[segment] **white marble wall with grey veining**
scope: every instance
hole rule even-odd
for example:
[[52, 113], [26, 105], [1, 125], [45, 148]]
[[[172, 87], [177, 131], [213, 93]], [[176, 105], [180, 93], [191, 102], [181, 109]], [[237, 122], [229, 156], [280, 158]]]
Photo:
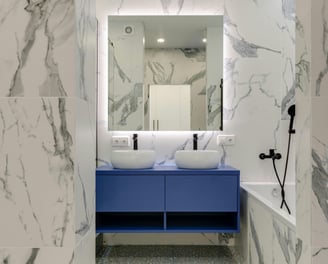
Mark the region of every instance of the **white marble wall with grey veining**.
[[[148, 98], [149, 92], [147, 88], [149, 85], [188, 84], [190, 85], [191, 93], [191, 130], [206, 130], [206, 90], [206, 54], [205, 49], [145, 49], [145, 56], [144, 99]], [[149, 120], [149, 109], [145, 108], [144, 120]], [[149, 105], [147, 101], [145, 105]], [[149, 122], [147, 122], [149, 128]]]
[[[156, 1], [150, 2], [127, 0], [123, 1], [97, 1], [97, 15], [100, 25], [99, 37], [100, 67], [99, 80], [98, 165], [110, 164], [111, 140], [112, 135], [128, 135], [132, 133], [114, 131], [110, 133], [107, 129], [107, 95], [107, 74], [108, 70], [107, 59], [107, 14], [130, 14], [156, 14], [224, 14], [224, 117], [223, 132], [214, 131], [200, 132], [199, 149], [218, 149], [221, 156], [220, 162], [234, 166], [241, 170], [241, 179], [245, 181], [276, 181], [271, 162], [259, 160], [258, 155], [262, 152], [267, 152], [269, 148], [276, 148], [285, 158], [289, 117], [286, 113], [289, 105], [295, 103], [295, 90], [299, 88], [295, 73], [305, 65], [301, 63], [295, 66], [295, 26], [300, 25], [295, 22], [295, 4], [294, 0], [284, 1], [243, 1], [231, 0], [225, 1], [225, 10], [223, 10], [223, 1], [193, 1], [189, 0], [181, 1]], [[156, 164], [169, 164], [174, 162], [174, 154], [177, 149], [192, 149], [192, 132], [139, 132], [139, 147], [152, 149], [156, 150]], [[216, 146], [216, 138], [217, 134], [236, 134], [236, 146], [228, 147]], [[295, 149], [293, 149], [286, 181], [294, 182], [295, 178]], [[278, 170], [283, 172], [283, 162], [278, 162]], [[292, 145], [296, 145], [296, 138], [292, 137]]]
[[[38, 248], [12, 248], [0, 249], [0, 263], [16, 264], [27, 263], [40, 264], [44, 263], [51, 264], [65, 263], [69, 264], [73, 264], [75, 257], [73, 253], [73, 248], [48, 247], [44, 247], [40, 249]], [[78, 263], [83, 263], [82, 261]]]
[[[74, 179], [74, 212], [75, 224], [76, 263], [93, 263], [92, 257], [95, 255], [91, 254], [88, 259], [85, 256], [83, 261], [79, 260], [77, 256], [80, 248], [86, 248], [81, 252], [94, 252], [94, 246], [95, 228], [95, 180], [94, 175], [96, 151], [96, 104], [95, 100], [96, 96], [96, 67], [97, 60], [96, 56], [97, 46], [97, 23], [95, 17], [95, 3], [91, 0], [86, 0], [82, 1], [75, 1], [76, 38], [77, 56], [76, 62], [77, 78], [75, 106], [76, 113], [75, 120], [75, 131], [74, 138], [76, 142], [75, 148]], [[90, 246], [90, 250], [85, 249]]]
[[[252, 181], [275, 181], [275, 177], [270, 163], [257, 159], [260, 152], [267, 152], [269, 148], [275, 148], [284, 154], [289, 120], [285, 120], [284, 110], [293, 102], [294, 76], [294, 55], [292, 51], [294, 46], [293, 25], [293, 9], [284, 10], [280, 2], [271, 2], [235, 1], [227, 1], [225, 10], [224, 43], [225, 47], [224, 54], [225, 59], [224, 102], [224, 129], [223, 133], [236, 135], [236, 145], [232, 147], [221, 148], [216, 145], [216, 140], [212, 139], [206, 147], [222, 151], [222, 159], [242, 170], [242, 179]], [[98, 159], [104, 163], [110, 163], [111, 133], [107, 131], [107, 102], [102, 98], [107, 98], [108, 93], [106, 89], [107, 77], [107, 55], [106, 51], [107, 27], [107, 14], [161, 14], [166, 12], [155, 2], [144, 7], [143, 11], [137, 8], [130, 2], [123, 1], [119, 7], [114, 0], [113, 2], [98, 2], [98, 7], [103, 10], [97, 15], [101, 26], [99, 34], [100, 48], [100, 54], [99, 121], [99, 138]], [[190, 133], [177, 134], [176, 139], [181, 137], [181, 141], [173, 140], [168, 136], [146, 132], [139, 132], [142, 137], [150, 136], [146, 141], [150, 141], [157, 136], [166, 142], [156, 147], [158, 157], [156, 162], [161, 163], [161, 156], [172, 156], [171, 150], [179, 148], [189, 137]], [[182, 9], [171, 11], [172, 14], [179, 13], [188, 14], [216, 14], [221, 6], [221, 1], [212, 4], [212, 10], [202, 8], [207, 1], [203, 1], [192, 9], [185, 8], [195, 1], [184, 1]], [[291, 168], [286, 181], [294, 181], [294, 173]], [[220, 132], [207, 132], [206, 137], [214, 136]], [[255, 32], [253, 28], [258, 28], [258, 25], [264, 25]], [[244, 12], [255, 15], [245, 17]], [[249, 155], [243, 155], [246, 148]], [[290, 62], [290, 67], [285, 66]]]
[[[275, 181], [271, 163], [257, 159], [260, 152], [267, 152], [267, 148], [273, 148], [282, 153], [286, 157], [287, 126], [289, 122], [284, 113], [289, 105], [293, 103], [294, 75], [294, 39], [293, 32], [295, 24], [293, 19], [285, 15], [283, 6], [281, 2], [247, 1], [225, 1], [224, 50], [225, 65], [224, 90], [224, 131], [236, 135], [236, 147], [232, 148], [228, 156], [236, 162], [243, 172], [242, 180], [259, 181]], [[294, 181], [294, 170], [290, 169], [286, 180]], [[287, 71], [285, 65], [289, 61], [291, 70]], [[244, 155], [243, 149], [248, 149], [248, 156]], [[245, 16], [245, 13], [254, 15]], [[255, 169], [252, 173], [250, 168]], [[278, 170], [282, 172], [282, 168]]]
[[[53, 0], [40, 2], [26, 1], [4, 1], [0, 3], [0, 32], [3, 44], [0, 53], [0, 68], [1, 86], [0, 90], [1, 134], [0, 156], [1, 160], [0, 187], [0, 202], [3, 213], [0, 231], [0, 261], [4, 263], [73, 263], [76, 244], [84, 244], [92, 249], [94, 244], [83, 237], [94, 237], [94, 194], [95, 136], [96, 38], [95, 8], [92, 1]], [[88, 141], [88, 152], [80, 147]], [[94, 261], [89, 259], [81, 263], [90, 263]]]
[[310, 83], [311, 51], [311, 19], [310, 15], [311, 5], [310, 1], [296, 0], [296, 28], [295, 32], [296, 48], [295, 56], [296, 72], [295, 70], [296, 78], [295, 83], [297, 108], [296, 113], [296, 151], [295, 162], [296, 178], [296, 235], [297, 237], [296, 248], [300, 255], [298, 263], [306, 264], [311, 263], [311, 175], [312, 171], [311, 164], [311, 90]]
[[312, 120], [312, 129], [313, 133], [312, 144], [312, 166], [313, 170], [312, 175], [312, 220], [312, 249], [313, 263], [323, 263], [322, 260], [327, 260], [328, 254], [328, 208], [327, 206], [328, 194], [328, 125], [323, 125], [323, 118], [328, 109], [327, 104], [327, 98], [321, 96], [312, 98], [312, 111], [313, 115]]
[[246, 260], [246, 263], [252, 264], [281, 263], [288, 263], [292, 264], [297, 263], [299, 255], [296, 249], [296, 236], [295, 227], [287, 225], [282, 218], [274, 213], [267, 207], [257, 200], [251, 197], [246, 194], [246, 203], [246, 208], [245, 213], [247, 218], [247, 226], [241, 231], [243, 236], [245, 236], [247, 245], [242, 245], [246, 248], [247, 256], [244, 256]]
[[94, 175], [95, 165], [95, 138], [90, 119], [90, 110], [86, 102], [78, 99], [75, 106], [77, 110], [78, 115], [76, 115], [76, 132], [75, 136], [76, 140], [76, 158], [74, 180], [74, 194], [75, 216], [75, 227], [76, 243], [83, 239], [91, 233], [94, 235], [95, 225], [94, 227], [95, 217], [95, 182], [94, 177], [90, 177], [90, 175]]
[[326, 0], [312, 2], [311, 9], [311, 78], [312, 100], [312, 190], [311, 217], [312, 226], [311, 230], [312, 240], [312, 263], [317, 264], [323, 263], [327, 260], [328, 254], [328, 209], [327, 205], [328, 195], [328, 125], [325, 116], [328, 110], [328, 90], [327, 86], [328, 82], [327, 74], [328, 70], [327, 59], [328, 54], [327, 45], [327, 35], [328, 3]]
[[97, 27], [95, 3], [91, 0], [75, 1], [76, 39], [76, 64], [77, 78], [75, 106], [75, 131], [74, 138], [76, 143], [75, 146], [74, 167], [75, 171], [74, 176], [74, 217], [75, 221], [74, 226], [75, 230], [74, 259], [74, 263], [86, 263], [90, 264], [95, 263], [95, 180], [94, 173], [96, 165], [96, 109], [97, 61]]
[[46, 246], [63, 247], [74, 244], [74, 199], [73, 195], [74, 187], [74, 147], [72, 135], [74, 135], [74, 122], [75, 114], [72, 100], [53, 98], [37, 98], [33, 99], [19, 98], [1, 98], [1, 145], [0, 150], [1, 166], [1, 207], [4, 212], [0, 229], [0, 247], [12, 247], [16, 246], [25, 247], [39, 247]]
[[0, 21], [0, 34], [2, 37], [2, 48], [0, 66], [0, 78], [2, 83], [0, 95], [5, 97], [8, 96], [75, 96], [75, 61], [73, 58], [75, 53], [74, 44], [75, 39], [74, 2], [70, 0], [58, 1], [54, 0], [50, 1], [37, 2], [29, 1], [14, 1], [6, 0], [1, 2]]

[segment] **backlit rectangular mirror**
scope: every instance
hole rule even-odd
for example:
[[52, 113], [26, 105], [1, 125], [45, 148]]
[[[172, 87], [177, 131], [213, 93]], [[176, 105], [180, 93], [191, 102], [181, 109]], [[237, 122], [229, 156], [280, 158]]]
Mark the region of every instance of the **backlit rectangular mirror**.
[[143, 130], [148, 131], [173, 131], [222, 130], [223, 48], [223, 16], [108, 16], [108, 67], [109, 71], [108, 90], [108, 130], [131, 131]]

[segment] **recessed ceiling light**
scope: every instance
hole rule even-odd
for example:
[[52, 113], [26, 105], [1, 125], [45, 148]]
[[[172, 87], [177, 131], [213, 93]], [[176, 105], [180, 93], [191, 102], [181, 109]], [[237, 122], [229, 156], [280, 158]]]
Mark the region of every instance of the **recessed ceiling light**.
[[163, 38], [158, 38], [157, 41], [159, 43], [164, 43], [165, 41], [165, 39]]
[[203, 43], [206, 43], [207, 41], [206, 37], [205, 39], [204, 37], [202, 40]]

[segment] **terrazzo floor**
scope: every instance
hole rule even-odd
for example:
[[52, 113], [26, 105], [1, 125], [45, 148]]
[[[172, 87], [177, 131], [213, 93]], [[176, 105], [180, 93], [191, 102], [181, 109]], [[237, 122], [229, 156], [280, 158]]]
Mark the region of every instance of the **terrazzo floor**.
[[226, 246], [115, 246], [111, 247], [103, 247], [98, 253], [96, 264], [110, 264], [114, 263], [125, 264], [212, 264], [216, 263], [223, 264], [237, 264], [241, 263], [230, 248]]

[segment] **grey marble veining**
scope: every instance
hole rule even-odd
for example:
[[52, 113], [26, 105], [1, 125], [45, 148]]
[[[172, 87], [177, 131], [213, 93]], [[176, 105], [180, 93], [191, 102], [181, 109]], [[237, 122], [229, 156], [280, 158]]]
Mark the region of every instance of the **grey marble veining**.
[[78, 90], [77, 92], [78, 96], [84, 100], [92, 100], [93, 96], [88, 95], [90, 92], [87, 87], [95, 77], [91, 75], [95, 68], [95, 62], [94, 58], [95, 52], [94, 48], [91, 46], [95, 44], [96, 32], [96, 23], [94, 9], [92, 0], [84, 0], [75, 2], [75, 6], [77, 11], [77, 33], [76, 31], [77, 39], [77, 60]]
[[123, 70], [117, 60], [115, 56], [114, 57], [114, 66], [117, 71], [118, 71], [118, 76], [122, 79], [120, 80], [124, 83], [126, 81], [130, 83], [131, 83], [131, 78], [128, 77], [128, 76]]
[[[164, 13], [168, 14], [170, 13], [169, 8], [172, 3], [172, 0], [160, 0]], [[179, 14], [181, 11], [183, 7], [184, 1], [185, 0], [177, 0], [178, 10], [177, 8], [176, 14]]]
[[257, 232], [256, 227], [254, 223], [253, 217], [251, 211], [249, 214], [250, 226], [250, 230], [252, 239], [254, 243], [257, 254], [258, 259], [258, 263], [261, 264], [265, 264], [263, 255], [262, 251], [261, 246]]
[[[127, 94], [117, 101], [114, 101], [111, 105], [111, 113], [114, 113], [118, 111], [118, 109], [122, 108], [122, 111], [118, 114], [115, 115], [118, 117], [118, 120], [115, 120], [115, 123], [119, 124], [121, 126], [126, 126], [127, 124], [127, 118], [132, 114], [137, 111], [137, 110], [140, 106], [140, 103], [138, 102], [138, 98], [142, 98], [143, 92], [143, 84], [141, 83], [136, 83], [131, 91]], [[135, 130], [140, 130], [137, 128], [135, 128]], [[142, 128], [142, 123], [141, 126]]]
[[32, 2], [28, 2], [24, 9], [27, 13], [29, 18], [23, 40], [16, 38], [17, 52], [17, 59], [18, 63], [9, 88], [8, 96], [24, 96], [25, 92], [25, 85], [22, 79], [22, 75], [29, 61], [28, 61], [30, 54], [35, 47], [37, 32], [43, 32], [45, 38], [47, 42], [47, 48], [44, 59], [45, 74], [43, 82], [39, 87], [39, 94], [43, 96], [66, 96], [67, 92], [62, 82], [57, 62], [56, 61], [54, 53], [54, 46], [66, 41], [65, 37], [73, 34], [73, 27], [70, 26], [73, 22], [74, 15], [73, 10], [74, 10], [72, 1], [67, 1], [63, 3], [56, 1], [44, 1], [39, 3]]
[[83, 201], [82, 201], [84, 212], [84, 218], [81, 223], [80, 221], [80, 226], [76, 227], [76, 229], [75, 233], [80, 234], [78, 235], [83, 236], [89, 231], [92, 224], [92, 218], [89, 214], [89, 210], [87, 200], [86, 193], [86, 189], [80, 173], [80, 169], [79, 168], [77, 173], [82, 189], [82, 195]]
[[325, 251], [328, 251], [328, 247], [323, 247], [321, 248], [314, 253], [313, 256], [314, 257], [318, 256], [320, 254]]
[[291, 241], [289, 236], [290, 234], [288, 231], [287, 235], [280, 227], [276, 220], [273, 217], [273, 229], [278, 240], [280, 247], [281, 251], [282, 251], [285, 258], [286, 263], [291, 263], [291, 258], [289, 250], [291, 242], [292, 243], [294, 242], [292, 241]]
[[277, 50], [262, 46], [249, 42], [242, 38], [240, 39], [233, 36], [227, 32], [225, 32], [225, 34], [230, 40], [235, 51], [242, 57], [247, 57], [251, 58], [258, 57], [258, 50], [264, 50], [275, 53], [279, 54], [282, 52]]
[[286, 18], [290, 20], [294, 20], [295, 19], [296, 7], [296, 1], [294, 0], [282, 0], [282, 12], [285, 17]]
[[[232, 105], [228, 108], [224, 107], [223, 111], [224, 117], [224, 119], [229, 120], [235, 119], [234, 118], [234, 117], [239, 106], [244, 100], [249, 98], [250, 97], [253, 90], [253, 87], [252, 87], [254, 75], [253, 74], [250, 78], [248, 83], [243, 83], [242, 85], [248, 88], [243, 92], [243, 94], [238, 97], [240, 98], [236, 98], [237, 99], [233, 101], [233, 105]], [[234, 98], [236, 95], [237, 94], [234, 94]]]
[[[328, 31], [328, 26], [327, 24], [328, 20], [326, 15], [327, 9], [327, 5], [326, 1], [322, 1], [321, 12], [320, 16], [322, 29], [320, 42], [321, 40], [321, 45], [319, 46], [318, 44], [318, 49], [319, 47], [321, 51], [320, 55], [324, 57], [324, 66], [320, 66], [322, 67], [318, 73], [318, 76], [315, 76], [315, 96], [320, 96], [321, 94], [322, 86], [326, 84], [325, 83], [324, 78], [326, 78], [328, 71], [328, 60], [327, 62], [328, 54], [327, 43], [328, 37], [327, 39]], [[318, 26], [320, 25], [315, 25]]]
[[[0, 201], [2, 207], [9, 211], [3, 219], [9, 231], [12, 227], [8, 226], [8, 222], [17, 223], [12, 237], [1, 236], [0, 241], [1, 246], [6, 243], [28, 246], [27, 241], [31, 241], [35, 245], [41, 246], [45, 245], [60, 246], [65, 246], [72, 237], [72, 204], [73, 182], [74, 164], [72, 156], [72, 145], [71, 116], [67, 114], [73, 105], [66, 103], [65, 98], [53, 99], [35, 99], [27, 100], [15, 98], [17, 99], [2, 99], [0, 110], [4, 126], [2, 147], [0, 151], [0, 157], [5, 163], [0, 168], [3, 173], [0, 177], [0, 191], [3, 195]], [[14, 242], [16, 234], [21, 229], [21, 241]], [[33, 146], [33, 157], [31, 154], [26, 146]], [[4, 227], [0, 231], [6, 234]], [[39, 204], [41, 196], [43, 202]], [[18, 154], [12, 151], [14, 148]], [[48, 136], [44, 131], [49, 132]]]
[[50, 248], [51, 249], [37, 248], [28, 248], [14, 249], [11, 248], [7, 249], [0, 249], [0, 263], [5, 264], [18, 264], [22, 263], [27, 264], [46, 263], [53, 264], [59, 263], [64, 264], [72, 264], [74, 260], [74, 254], [70, 251], [66, 251], [62, 249]]
[[[146, 49], [145, 56], [145, 66], [146, 64], [145, 72], [144, 87], [149, 87], [149, 85], [174, 85], [189, 84], [191, 93], [191, 130], [206, 130], [206, 124], [205, 120], [206, 116], [205, 95], [201, 93], [202, 89], [206, 86], [206, 74], [205, 49]], [[149, 109], [144, 112], [144, 120], [149, 120]], [[149, 89], [145, 89], [145, 98], [149, 98]], [[148, 128], [147, 123], [145, 127], [146, 131]]]
[[[67, 127], [66, 108], [66, 102], [64, 98], [58, 98], [58, 107], [60, 122], [59, 127], [56, 126], [54, 122], [53, 109], [51, 104], [42, 99], [43, 105], [43, 109], [50, 126], [52, 130], [54, 142], [54, 153], [51, 155], [58, 155], [61, 157], [63, 164], [62, 168], [60, 168], [60, 172], [59, 183], [61, 185], [66, 189], [67, 195], [72, 191], [73, 182], [71, 178], [74, 172], [74, 163], [72, 155], [72, 149], [73, 143], [71, 134]], [[68, 199], [64, 199], [66, 200], [60, 202], [64, 204], [64, 213], [62, 221], [62, 227], [54, 234], [56, 234], [53, 238], [55, 245], [63, 246], [71, 211], [72, 209], [72, 202]], [[52, 150], [47, 150], [48, 154], [50, 154]]]
[[[20, 1], [21, 0], [16, 0], [12, 1], [8, 1], [1, 4], [3, 5], [0, 12], [0, 28], [6, 20], [12, 13], [17, 7]], [[7, 5], [9, 6], [6, 6]]]
[[152, 78], [154, 84], [171, 84], [172, 82], [172, 77], [175, 71], [175, 67], [173, 63], [170, 63], [170, 65], [169, 72], [167, 72], [163, 66], [158, 62], [150, 62], [150, 60], [147, 64], [148, 67], [152, 73], [153, 77]]
[[315, 150], [312, 150], [313, 167], [312, 178], [312, 188], [322, 210], [324, 214], [327, 221], [328, 221], [328, 209], [327, 204], [328, 196], [328, 192], [327, 188], [328, 184], [328, 173], [325, 168], [322, 162], [327, 162], [327, 158], [326, 161], [322, 160]]

